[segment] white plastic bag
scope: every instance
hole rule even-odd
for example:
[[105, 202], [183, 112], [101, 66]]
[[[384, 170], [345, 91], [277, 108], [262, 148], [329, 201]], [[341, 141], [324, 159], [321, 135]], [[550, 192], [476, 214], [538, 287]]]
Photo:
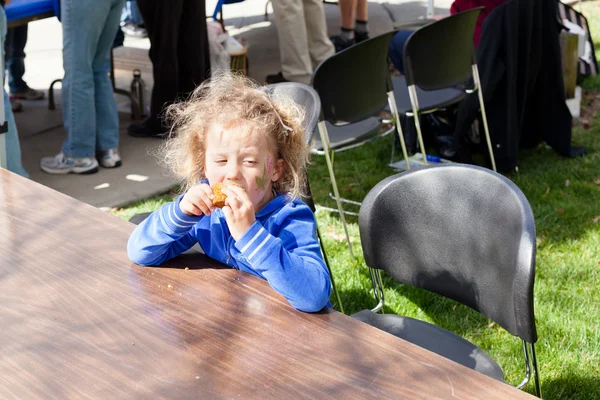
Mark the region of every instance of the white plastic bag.
[[218, 70], [229, 70], [231, 66], [231, 58], [229, 53], [222, 44], [228, 40], [229, 36], [225, 31], [224, 33], [220, 24], [216, 21], [208, 21], [207, 24], [208, 37], [210, 56], [211, 70], [214, 72]]

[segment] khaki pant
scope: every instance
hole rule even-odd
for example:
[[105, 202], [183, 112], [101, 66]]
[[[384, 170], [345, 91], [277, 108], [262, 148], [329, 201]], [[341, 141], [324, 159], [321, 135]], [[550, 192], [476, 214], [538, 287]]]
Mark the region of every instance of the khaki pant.
[[272, 2], [278, 35], [283, 76], [289, 80], [309, 84], [311, 79], [314, 68], [324, 60], [334, 54], [334, 47], [328, 37], [322, 0], [273, 0]]

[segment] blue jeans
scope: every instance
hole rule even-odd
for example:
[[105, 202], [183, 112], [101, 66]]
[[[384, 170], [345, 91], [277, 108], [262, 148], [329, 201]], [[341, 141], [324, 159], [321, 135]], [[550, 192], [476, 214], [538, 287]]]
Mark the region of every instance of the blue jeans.
[[388, 54], [390, 59], [398, 71], [404, 74], [404, 47], [408, 39], [415, 31], [409, 31], [406, 30], [402, 31], [398, 31], [392, 38], [389, 48]]
[[8, 29], [5, 46], [6, 54], [6, 68], [8, 72], [8, 79], [9, 89], [11, 93], [27, 91], [28, 85], [23, 81], [23, 76], [25, 72], [25, 54], [24, 49], [27, 41], [28, 31], [28, 25], [27, 24]]
[[[21, 153], [17, 128], [9, 99], [4, 88], [3, 89], [4, 109], [5, 117], [8, 127], [8, 132], [4, 133], [6, 141], [7, 168], [8, 170], [28, 178], [27, 172], [24, 169], [21, 162]], [[1, 49], [0, 54], [2, 57], [2, 64], [1, 73], [4, 78], [4, 48], [7, 31], [6, 18], [4, 8], [0, 6], [0, 45]]]
[[143, 24], [144, 22], [140, 13], [136, 0], [126, 1], [126, 2], [122, 10], [120, 22], [124, 23], [129, 22], [139, 25]]
[[67, 136], [61, 150], [67, 157], [94, 157], [96, 152], [118, 147], [119, 132], [118, 127], [118, 115], [111, 82], [109, 77], [111, 48], [119, 23], [120, 16], [125, 0], [61, 0], [61, 15], [63, 31], [63, 65], [65, 73], [62, 83], [63, 118]]

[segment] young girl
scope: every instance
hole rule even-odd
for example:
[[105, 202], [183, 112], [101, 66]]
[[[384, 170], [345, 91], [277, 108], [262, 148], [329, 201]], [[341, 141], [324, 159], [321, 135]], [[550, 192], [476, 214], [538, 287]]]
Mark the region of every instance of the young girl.
[[[314, 215], [308, 206], [298, 199], [302, 188], [304, 168], [308, 154], [301, 125], [302, 113], [293, 101], [279, 98], [277, 103], [245, 78], [223, 73], [214, 77], [197, 88], [187, 101], [170, 107], [168, 112], [174, 123], [171, 137], [165, 145], [165, 160], [182, 179], [186, 187], [185, 194], [156, 211], [135, 229], [128, 242], [128, 253], [131, 260], [139, 265], [157, 265], [186, 251], [197, 242], [207, 255], [223, 263], [265, 279], [298, 310], [309, 312], [318, 311], [328, 304], [330, 293], [330, 276], [322, 257], [317, 239]], [[228, 185], [222, 191], [227, 197], [223, 209], [216, 208], [212, 201], [214, 195], [210, 185], [222, 183]]]

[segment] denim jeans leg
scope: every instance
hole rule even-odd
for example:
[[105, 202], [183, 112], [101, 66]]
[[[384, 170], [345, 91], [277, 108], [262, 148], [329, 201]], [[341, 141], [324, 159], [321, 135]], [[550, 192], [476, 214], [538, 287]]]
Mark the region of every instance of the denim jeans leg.
[[25, 54], [24, 49], [27, 41], [28, 31], [28, 24], [8, 29], [6, 41], [6, 66], [8, 73], [8, 79], [9, 89], [11, 93], [20, 92], [25, 91], [28, 87], [23, 78], [25, 71], [25, 66], [24, 62], [25, 58]]
[[144, 22], [138, 7], [137, 2], [136, 0], [132, 0], [127, 2], [130, 8], [130, 22], [132, 22], [139, 25], [144, 24]]
[[21, 152], [17, 127], [16, 124], [8, 96], [5, 90], [3, 88], [4, 104], [4, 111], [8, 129], [6, 133], [6, 139], [7, 169], [10, 171], [25, 177], [29, 177], [22, 165], [21, 156]]
[[392, 38], [389, 48], [388, 54], [390, 59], [398, 71], [404, 74], [404, 47], [408, 39], [415, 31], [402, 30], [404, 31], [398, 31]]
[[143, 24], [143, 20], [136, 1], [134, 0], [126, 1], [122, 11], [120, 19], [121, 23], [125, 23], [128, 22], [133, 23], [139, 25]]
[[[21, 158], [21, 153], [18, 132], [8, 96], [3, 87], [4, 112], [8, 130], [5, 134], [6, 156], [7, 157], [6, 164], [8, 170], [25, 177], [29, 177], [22, 165]], [[4, 81], [4, 62], [6, 31], [6, 16], [3, 7], [0, 7], [0, 53], [2, 66], [1, 70], [3, 77], [2, 81]]]
[[[96, 117], [96, 101], [93, 65], [97, 52], [99, 41], [105, 29], [106, 21], [112, 8], [112, 1], [82, 0], [61, 0], [61, 7], [63, 34], [63, 66], [65, 73], [62, 84], [63, 119], [67, 137], [62, 147], [62, 151], [66, 156], [75, 157], [95, 157], [95, 152], [97, 124]], [[116, 32], [116, 27], [110, 38], [111, 44]]]
[[110, 69], [110, 53], [112, 46], [112, 39], [119, 26], [119, 21], [121, 10], [125, 0], [113, 0], [112, 7], [107, 17], [104, 29], [99, 40], [95, 58], [92, 65], [94, 76], [95, 98], [96, 110], [96, 151], [103, 151], [118, 147], [119, 137], [119, 128], [117, 107], [113, 92], [113, 88], [108, 74]]

